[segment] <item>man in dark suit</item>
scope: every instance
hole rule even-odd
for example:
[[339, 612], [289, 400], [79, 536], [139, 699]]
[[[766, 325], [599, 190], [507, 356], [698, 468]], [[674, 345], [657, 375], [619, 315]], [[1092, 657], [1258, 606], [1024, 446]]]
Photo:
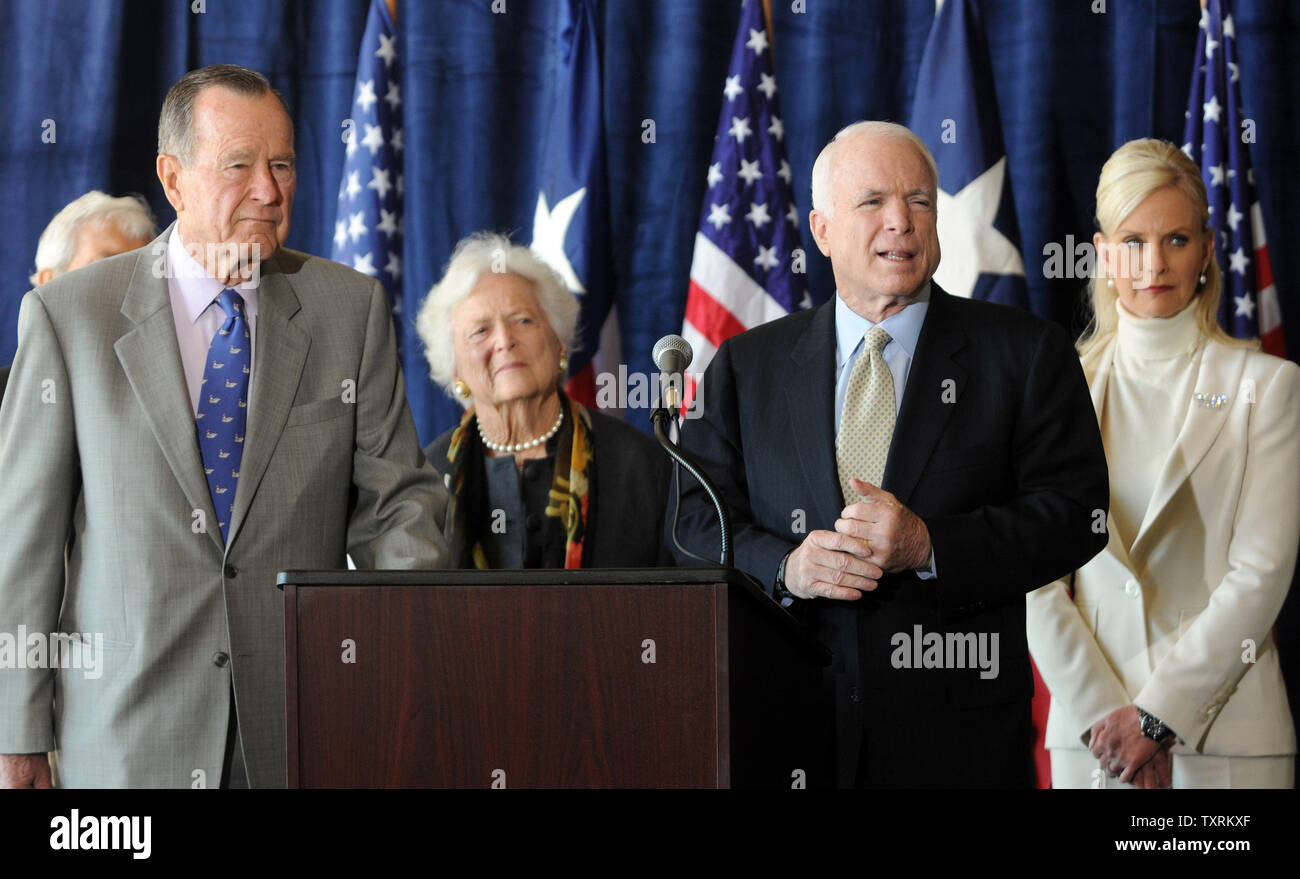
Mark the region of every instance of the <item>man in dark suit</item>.
[[[824, 676], [825, 697], [834, 703], [834, 778], [820, 781], [843, 787], [999, 787], [1032, 785], [1030, 706], [1033, 688], [1025, 637], [1025, 593], [1083, 564], [1104, 546], [1108, 487], [1103, 448], [1078, 360], [1063, 330], [1024, 311], [949, 296], [930, 280], [940, 260], [936, 222], [937, 170], [924, 144], [903, 126], [872, 122], [850, 125], [826, 146], [814, 167], [811, 230], [820, 250], [831, 259], [838, 294], [827, 304], [756, 328], [722, 343], [702, 382], [702, 415], [683, 429], [683, 443], [716, 482], [731, 510], [736, 564], [772, 588], [774, 596], [802, 615], [834, 657]], [[702, 488], [688, 479], [682, 503], [682, 533], [693, 550], [712, 553], [717, 543], [717, 523]]]

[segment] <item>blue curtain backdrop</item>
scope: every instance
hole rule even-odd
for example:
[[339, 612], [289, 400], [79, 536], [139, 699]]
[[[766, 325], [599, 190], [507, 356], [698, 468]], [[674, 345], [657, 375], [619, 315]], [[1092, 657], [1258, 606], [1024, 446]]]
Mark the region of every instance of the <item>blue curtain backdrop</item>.
[[[164, 225], [173, 218], [153, 174], [157, 111], [167, 87], [187, 69], [221, 61], [262, 69], [285, 94], [295, 118], [300, 181], [289, 245], [328, 255], [358, 48], [369, 0], [189, 0], [112, 2], [4, 0], [0, 5], [1, 71], [8, 98], [0, 151], [0, 182], [8, 196], [0, 206], [0, 364], [13, 359], [17, 312], [40, 232], [58, 207], [90, 188], [146, 194]], [[423, 355], [410, 323], [458, 238], [484, 227], [528, 235], [536, 202], [542, 128], [555, 87], [561, 0], [505, 0], [505, 14], [493, 13], [491, 0], [400, 0], [398, 22], [405, 146], [404, 354], [411, 403], [424, 442], [450, 426], [456, 407], [425, 380]], [[1045, 3], [1034, 0], [985, 0], [980, 5], [990, 47], [1033, 310], [1078, 329], [1081, 282], [1042, 277], [1043, 245], [1090, 239], [1096, 174], [1111, 149], [1138, 135], [1180, 140], [1200, 10], [1193, 0], [1117, 0]], [[649, 349], [660, 335], [680, 329], [691, 254], [727, 59], [741, 4], [716, 0], [609, 0], [600, 4], [611, 225], [624, 357], [631, 369], [649, 369]], [[858, 118], [905, 119], [934, 6], [929, 0], [772, 0], [775, 63], [800, 212], [809, 209], [806, 181], [818, 149], [839, 126]], [[1252, 152], [1292, 357], [1300, 351], [1300, 254], [1286, 244], [1300, 236], [1298, 158], [1300, 93], [1300, 0], [1234, 0], [1244, 99], [1259, 134]], [[827, 262], [808, 245], [811, 295], [822, 302], [832, 290]], [[645, 120], [654, 120], [654, 143], [644, 143]]]
[[[154, 176], [157, 113], [166, 88], [188, 69], [221, 61], [261, 69], [284, 93], [295, 119], [300, 179], [289, 246], [317, 254], [330, 254], [343, 142], [368, 0], [0, 0], [1, 73], [7, 109], [0, 127], [0, 364], [13, 360], [18, 309], [41, 229], [62, 205], [91, 188], [146, 194], [163, 225], [174, 219]], [[1091, 239], [1096, 175], [1111, 150], [1130, 138], [1153, 135], [1180, 142], [1200, 10], [1195, 0], [984, 0], [979, 6], [987, 32], [1033, 310], [1078, 330], [1082, 280], [1043, 278], [1043, 245]], [[404, 357], [410, 402], [424, 443], [449, 426], [457, 410], [425, 377], [423, 355], [410, 324], [458, 238], [479, 229], [515, 230], [526, 240], [536, 203], [541, 131], [555, 86], [561, 0], [505, 0], [505, 14], [493, 14], [491, 0], [399, 0], [398, 24], [405, 151]], [[608, 0], [600, 4], [611, 225], [624, 358], [632, 369], [649, 369], [653, 340], [681, 328], [692, 249], [739, 3], [732, 0]], [[932, 0], [772, 0], [775, 64], [798, 205], [807, 214], [810, 166], [823, 143], [839, 127], [858, 118], [906, 119], [933, 8]], [[1245, 110], [1258, 129], [1252, 155], [1291, 356], [1300, 355], [1300, 223], [1300, 113], [1300, 0], [1233, 0]], [[811, 295], [822, 302], [832, 293], [828, 264], [808, 242]], [[643, 142], [646, 120], [654, 120], [654, 143]], [[645, 412], [627, 414], [644, 428]]]

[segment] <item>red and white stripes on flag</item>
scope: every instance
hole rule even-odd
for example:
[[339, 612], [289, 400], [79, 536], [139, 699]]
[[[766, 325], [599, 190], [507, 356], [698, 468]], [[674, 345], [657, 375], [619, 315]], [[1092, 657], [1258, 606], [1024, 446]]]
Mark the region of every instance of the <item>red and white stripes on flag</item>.
[[[759, 0], [745, 0], [728, 73], [722, 92], [723, 101], [695, 245], [682, 336], [693, 346], [692, 374], [701, 375], [719, 346], [727, 337], [812, 304], [807, 293], [799, 234], [800, 218], [792, 193], [792, 172], [786, 157], [768, 34]], [[694, 395], [694, 382], [687, 378], [687, 404]]]

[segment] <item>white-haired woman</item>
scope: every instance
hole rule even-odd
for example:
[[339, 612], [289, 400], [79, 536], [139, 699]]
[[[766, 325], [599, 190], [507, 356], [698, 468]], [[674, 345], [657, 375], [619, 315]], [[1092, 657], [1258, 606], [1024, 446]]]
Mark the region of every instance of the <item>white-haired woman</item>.
[[498, 568], [636, 567], [672, 563], [661, 539], [670, 469], [666, 456], [646, 434], [618, 420], [589, 410], [563, 393], [580, 307], [558, 274], [532, 252], [501, 235], [480, 233], [460, 241], [440, 281], [432, 288], [416, 319], [433, 378], [467, 408], [459, 425], [438, 438], [426, 450], [427, 458], [445, 472], [450, 499], [445, 531], [453, 556], [461, 567]]
[[1098, 275], [1092, 283], [1093, 324], [1078, 344], [1108, 454], [1111, 491], [1107, 548], [1075, 574], [1028, 595], [1029, 646], [1052, 696], [1046, 739], [1055, 787], [1292, 787], [1296, 740], [1272, 631], [1294, 571], [1300, 523], [1300, 367], [1227, 336], [1215, 321], [1222, 283], [1214, 252], [1206, 192], [1198, 168], [1172, 143], [1149, 139], [1126, 142], [1104, 164], [1097, 189]]

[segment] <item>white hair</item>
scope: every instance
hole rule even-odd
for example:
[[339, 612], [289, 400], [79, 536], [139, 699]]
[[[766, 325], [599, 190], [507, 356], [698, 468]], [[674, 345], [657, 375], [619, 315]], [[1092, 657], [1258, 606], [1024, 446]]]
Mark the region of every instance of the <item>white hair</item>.
[[853, 122], [839, 130], [822, 149], [814, 163], [811, 178], [811, 195], [813, 208], [828, 216], [833, 216], [833, 200], [831, 196], [831, 167], [833, 148], [839, 141], [860, 132], [868, 132], [902, 139], [911, 143], [928, 165], [936, 193], [938, 188], [938, 173], [936, 161], [923, 140], [905, 126], [891, 122], [871, 120]]
[[[531, 281], [539, 304], [551, 328], [568, 353], [575, 351], [580, 305], [560, 275], [529, 248], [513, 242], [505, 235], [481, 231], [462, 239], [455, 247], [441, 279], [432, 287], [420, 308], [416, 321], [417, 332], [424, 344], [432, 380], [450, 393], [455, 380], [455, 349], [452, 332], [452, 314], [455, 308], [471, 294], [485, 272], [510, 273]], [[463, 406], [469, 401], [461, 399]]]
[[136, 195], [112, 197], [101, 191], [92, 190], [69, 203], [56, 214], [40, 236], [35, 258], [35, 271], [29, 279], [33, 286], [37, 285], [40, 272], [45, 269], [52, 269], [56, 276], [64, 271], [76, 253], [78, 232], [88, 223], [115, 223], [124, 234], [132, 238], [148, 238], [158, 234], [152, 213], [142, 196]]

